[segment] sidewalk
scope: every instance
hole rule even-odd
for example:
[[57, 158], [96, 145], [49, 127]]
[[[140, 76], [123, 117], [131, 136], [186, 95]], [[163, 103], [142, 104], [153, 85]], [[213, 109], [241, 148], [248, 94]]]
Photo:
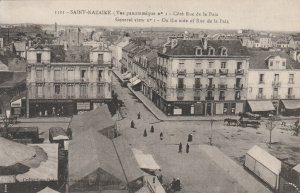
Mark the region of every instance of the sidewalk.
[[[144, 105], [158, 120], [163, 121], [209, 121], [213, 119], [213, 120], [218, 121], [222, 121], [226, 118], [239, 119], [239, 116], [232, 116], [216, 115], [211, 117], [209, 116], [168, 116], [162, 112], [159, 108], [155, 106], [155, 104], [139, 91], [135, 91], [131, 88], [132, 84], [128, 82], [127, 86], [130, 91], [141, 101]], [[122, 80], [122, 76], [120, 72], [117, 70], [113, 70], [114, 74], [120, 79], [118, 80]], [[280, 116], [281, 120], [297, 119], [299, 117], [284, 117]], [[267, 118], [262, 118], [263, 120]]]
[[[71, 118], [69, 117], [38, 117], [34, 118], [19, 118], [17, 119], [17, 123], [66, 123], [71, 121]], [[0, 120], [1, 123], [3, 121], [1, 120]]]
[[221, 151], [217, 148], [213, 146], [205, 145], [200, 145], [199, 148], [209, 156], [213, 162], [214, 162], [221, 168], [226, 172], [233, 178], [242, 186], [249, 192], [265, 193], [269, 193], [273, 192], [271, 191], [266, 187], [262, 184], [250, 174]]

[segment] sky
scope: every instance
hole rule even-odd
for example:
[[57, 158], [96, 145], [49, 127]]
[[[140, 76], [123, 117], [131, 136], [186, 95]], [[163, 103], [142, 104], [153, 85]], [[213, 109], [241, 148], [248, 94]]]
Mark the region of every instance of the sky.
[[[247, 29], [277, 31], [300, 31], [300, 0], [4, 0], [0, 1], [0, 23], [10, 24], [25, 23], [52, 24], [56, 22], [60, 25], [88, 25], [111, 26], [146, 27], [174, 27], [208, 29]], [[105, 15], [70, 14], [71, 10], [111, 10], [113, 14]], [[127, 12], [136, 12], [143, 11], [154, 12], [156, 16], [130, 16], [118, 15], [116, 11]], [[203, 16], [203, 11], [208, 14], [213, 12], [215, 16]], [[131, 21], [116, 21], [116, 19], [132, 19]], [[186, 19], [188, 22], [179, 23], [179, 19]], [[194, 16], [186, 16], [186, 12], [194, 13]], [[55, 11], [64, 11], [64, 14], [55, 14]], [[217, 21], [217, 23], [208, 23], [209, 19]], [[145, 19], [142, 21], [134, 22], [136, 18]], [[196, 12], [202, 14], [196, 17]], [[198, 18], [199, 23], [195, 23]], [[183, 16], [179, 15], [183, 12]]]

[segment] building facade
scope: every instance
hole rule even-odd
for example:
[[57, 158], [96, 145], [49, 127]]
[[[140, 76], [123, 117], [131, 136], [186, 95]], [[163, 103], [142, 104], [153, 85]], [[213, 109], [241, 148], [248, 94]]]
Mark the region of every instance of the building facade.
[[27, 103], [27, 116], [69, 116], [84, 111], [88, 111], [95, 108], [103, 103], [111, 101], [111, 66], [111, 51], [104, 47], [100, 47], [91, 49], [87, 58], [89, 58], [89, 62], [70, 62], [66, 61], [62, 62], [51, 62], [51, 51], [48, 47], [38, 46], [36, 47], [32, 47], [27, 50], [27, 86], [28, 90]]
[[249, 58], [247, 50], [239, 40], [208, 40], [204, 38], [201, 40], [184, 40], [175, 38], [165, 45], [164, 49], [158, 52], [157, 67], [157, 82], [158, 88], [157, 92], [153, 92], [154, 97], [156, 98], [155, 103], [160, 109], [168, 115], [234, 115], [244, 111], [244, 106], [247, 94], [247, 81], [249, 62]]
[[[273, 51], [249, 51], [250, 55], [250, 63], [248, 83], [248, 88], [247, 101], [264, 101], [265, 104], [272, 103], [277, 114], [282, 113], [282, 114], [289, 113], [286, 111], [293, 110], [297, 110], [297, 105], [294, 105], [295, 108], [289, 106], [289, 104], [294, 103], [300, 103], [300, 78], [296, 78], [300, 76], [300, 64], [292, 59], [289, 55], [283, 52]], [[286, 109], [285, 104], [289, 107]], [[251, 112], [251, 107], [249, 109]]]

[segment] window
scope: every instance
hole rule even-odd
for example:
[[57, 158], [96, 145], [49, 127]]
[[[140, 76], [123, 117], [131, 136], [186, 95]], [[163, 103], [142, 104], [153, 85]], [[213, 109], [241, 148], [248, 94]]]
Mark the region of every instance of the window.
[[286, 62], [284, 60], [282, 63], [283, 68], [284, 67], [286, 66]]
[[183, 88], [184, 86], [184, 78], [178, 78], [178, 88]]
[[43, 79], [42, 70], [36, 70], [36, 80], [38, 81], [42, 81]]
[[61, 93], [60, 85], [55, 85], [55, 94], [58, 95]]
[[68, 81], [74, 81], [74, 70], [68, 70], [67, 73], [67, 77]]
[[196, 63], [196, 69], [200, 69], [201, 67], [201, 63]]
[[259, 77], [259, 83], [264, 83], [264, 74], [260, 74]]
[[209, 86], [212, 86], [213, 82], [213, 78], [208, 78], [209, 82]]
[[222, 47], [220, 53], [222, 56], [226, 56], [227, 54], [227, 49], [223, 47], [223, 49]]
[[225, 69], [226, 67], [226, 62], [221, 62], [221, 69]]
[[241, 78], [236, 78], [236, 87], [240, 87], [241, 85]]
[[81, 70], [81, 72], [80, 76], [82, 81], [85, 81], [86, 79], [85, 80], [86, 76], [86, 70]]
[[241, 98], [240, 93], [240, 91], [236, 91], [235, 94], [235, 99], [240, 99]]
[[274, 83], [277, 84], [279, 83], [279, 74], [275, 74], [274, 77]]
[[85, 85], [80, 85], [80, 96], [82, 97], [86, 97], [87, 91], [87, 86]]
[[289, 74], [289, 82], [287, 82], [293, 84], [294, 82], [294, 74]]
[[224, 100], [225, 98], [225, 91], [220, 91], [219, 101], [220, 100]]
[[59, 70], [54, 70], [54, 80], [56, 81], [60, 81], [61, 75], [61, 71]]
[[179, 63], [179, 69], [184, 69], [184, 63]]
[[214, 55], [214, 48], [210, 47], [208, 49], [208, 55]]
[[37, 55], [37, 63], [41, 63], [41, 55], [42, 57], [41, 53], [37, 53], [36, 57]]
[[274, 88], [273, 91], [273, 97], [277, 98], [278, 94], [278, 88]]
[[98, 81], [101, 81], [102, 75], [103, 70], [98, 70]]
[[201, 83], [200, 82], [200, 78], [195, 78], [195, 86], [196, 88], [200, 88]]
[[263, 94], [263, 88], [259, 88], [258, 93], [259, 96], [261, 97]]
[[103, 64], [103, 54], [98, 54], [98, 64]]
[[231, 105], [231, 113], [234, 114], [235, 114], [236, 106], [235, 102], [234, 104], [233, 102]]
[[104, 89], [103, 85], [97, 85], [97, 93], [98, 97], [103, 97], [104, 95]]
[[72, 85], [68, 85], [67, 88], [67, 96], [69, 97], [73, 97], [74, 93], [74, 86]]
[[223, 114], [228, 114], [229, 103], [224, 103]]
[[202, 55], [202, 49], [200, 48], [196, 48], [196, 55]]
[[210, 61], [209, 64], [209, 68], [213, 68], [214, 66], [214, 62]]
[[288, 95], [292, 95], [293, 91], [293, 88], [288, 88]]
[[43, 86], [42, 85], [38, 85], [37, 88], [37, 96], [40, 98], [44, 97], [43, 96]]
[[241, 69], [242, 67], [242, 62], [237, 62], [237, 69]]
[[270, 66], [273, 66], [273, 61], [270, 61]]

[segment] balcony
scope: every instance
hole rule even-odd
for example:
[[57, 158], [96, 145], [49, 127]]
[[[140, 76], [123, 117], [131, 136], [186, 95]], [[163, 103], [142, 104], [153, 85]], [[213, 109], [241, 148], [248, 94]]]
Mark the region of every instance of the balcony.
[[44, 83], [45, 81], [45, 79], [43, 78], [36, 78], [36, 83]]
[[101, 77], [98, 77], [97, 80], [98, 84], [99, 82], [102, 83], [106, 82], [106, 79]]
[[280, 87], [281, 86], [281, 82], [275, 81], [273, 81], [272, 84], [273, 87]]
[[75, 95], [67, 95], [67, 97], [65, 98], [70, 99], [74, 99], [75, 97]]
[[222, 75], [227, 75], [228, 73], [228, 69], [219, 69], [219, 74]]
[[202, 88], [202, 84], [194, 84], [193, 87], [194, 90], [201, 90]]
[[294, 80], [292, 79], [288, 81], [288, 84], [294, 84]]
[[214, 100], [214, 96], [207, 96], [206, 95], [205, 100]]
[[243, 84], [234, 84], [234, 88], [237, 90], [239, 90], [243, 89]]
[[215, 75], [216, 73], [216, 69], [206, 69], [207, 76], [208, 75]]
[[81, 99], [87, 99], [88, 97], [88, 95], [86, 94], [82, 94], [78, 97]]
[[55, 99], [60, 99], [64, 98], [62, 94], [54, 94], [53, 97]]
[[203, 73], [203, 69], [194, 69], [194, 74], [197, 75], [202, 75]]
[[286, 98], [289, 99], [295, 99], [295, 95], [288, 94], [287, 96], [286, 94]]
[[224, 101], [225, 100], [225, 96], [221, 97], [220, 95], [219, 99], [220, 101]]
[[200, 101], [201, 100], [201, 96], [197, 95], [194, 95], [194, 100], [196, 101]]
[[243, 75], [244, 73], [244, 69], [236, 69], [235, 72], [236, 75]]
[[89, 82], [89, 79], [87, 78], [80, 78], [80, 82]]
[[177, 86], [176, 84], [176, 89], [179, 90], [185, 90], [186, 89], [186, 85], [184, 84], [178, 84]]
[[215, 89], [215, 84], [208, 84], [210, 85], [206, 85], [206, 89], [208, 90], [212, 90]]
[[271, 98], [274, 99], [280, 99], [280, 97], [277, 93], [277, 95], [271, 95]]
[[257, 95], [256, 94], [256, 99], [266, 99], [266, 96], [261, 94]]
[[241, 96], [235, 96], [235, 100], [240, 100], [241, 98]]
[[178, 69], [177, 72], [178, 75], [184, 75], [185, 77], [186, 73], [186, 69]]
[[219, 84], [218, 86], [219, 90], [226, 90], [227, 88], [227, 84]]

